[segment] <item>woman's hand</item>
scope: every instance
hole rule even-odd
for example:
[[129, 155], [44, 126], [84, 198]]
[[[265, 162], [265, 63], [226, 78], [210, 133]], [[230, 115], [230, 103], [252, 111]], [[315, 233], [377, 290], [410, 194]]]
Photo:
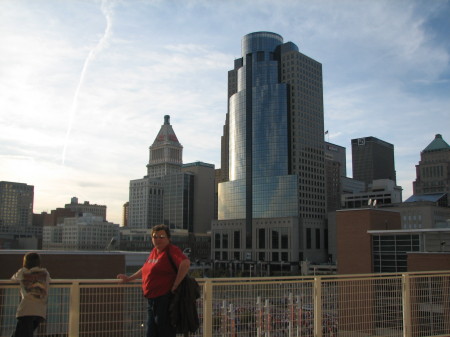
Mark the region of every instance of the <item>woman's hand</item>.
[[129, 277], [127, 275], [123, 274], [118, 274], [117, 277], [117, 279], [119, 279], [121, 283], [125, 283], [129, 282]]

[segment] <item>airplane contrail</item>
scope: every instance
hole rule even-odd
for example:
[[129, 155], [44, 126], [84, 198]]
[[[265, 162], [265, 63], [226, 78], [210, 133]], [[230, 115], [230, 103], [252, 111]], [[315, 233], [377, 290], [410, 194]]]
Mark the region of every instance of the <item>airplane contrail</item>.
[[110, 5], [107, 0], [102, 0], [101, 7], [102, 12], [106, 20], [106, 25], [104, 33], [95, 47], [91, 49], [87, 57], [84, 62], [83, 66], [77, 86], [74, 95], [70, 109], [68, 129], [67, 129], [62, 155], [62, 165], [64, 165], [66, 157], [66, 152], [71, 131], [78, 104], [78, 97], [79, 93], [84, 81], [85, 75], [87, 71], [88, 67], [91, 62], [95, 57], [104, 47], [111, 34], [112, 18], [112, 9]]

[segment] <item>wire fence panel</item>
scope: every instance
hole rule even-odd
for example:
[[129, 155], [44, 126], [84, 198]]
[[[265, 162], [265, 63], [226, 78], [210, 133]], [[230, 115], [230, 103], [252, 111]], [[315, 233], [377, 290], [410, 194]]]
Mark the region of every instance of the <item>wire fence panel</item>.
[[[450, 272], [358, 275], [342, 275], [306, 277], [199, 279], [202, 290], [201, 298], [196, 302], [200, 321], [200, 328], [192, 337], [210, 336], [231, 337], [253, 336], [262, 337], [399, 337], [450, 336]], [[34, 335], [40, 337], [144, 337], [146, 332], [147, 302], [143, 296], [140, 283], [117, 284], [117, 280], [53, 280], [50, 287], [47, 318]], [[20, 301], [19, 286], [9, 281], [0, 280], [0, 337], [10, 337], [16, 325], [15, 312]]]

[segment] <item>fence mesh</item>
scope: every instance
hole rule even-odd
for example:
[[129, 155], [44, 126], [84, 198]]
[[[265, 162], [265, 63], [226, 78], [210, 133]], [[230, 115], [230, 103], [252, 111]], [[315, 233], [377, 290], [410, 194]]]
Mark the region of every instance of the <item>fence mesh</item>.
[[[382, 274], [362, 276], [339, 276], [224, 279], [209, 279], [199, 280], [203, 290], [197, 305], [201, 327], [192, 337], [209, 336], [237, 337], [242, 336], [275, 337], [321, 336], [332, 337], [393, 337], [450, 336], [450, 273], [435, 274], [387, 275]], [[84, 281], [57, 280], [52, 282], [50, 289], [47, 320], [39, 328], [34, 336], [61, 337], [113, 337], [117, 336], [144, 337], [146, 329], [147, 304], [139, 283], [119, 284], [110, 280], [90, 282]], [[15, 313], [20, 299], [18, 286], [8, 281], [0, 281], [0, 337], [10, 337], [16, 323]]]

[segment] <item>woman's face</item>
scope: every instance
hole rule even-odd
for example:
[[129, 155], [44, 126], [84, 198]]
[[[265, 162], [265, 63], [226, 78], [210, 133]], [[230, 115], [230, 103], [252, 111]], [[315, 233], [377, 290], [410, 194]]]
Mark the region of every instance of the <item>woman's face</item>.
[[161, 251], [165, 249], [165, 248], [169, 243], [170, 242], [166, 232], [163, 230], [159, 230], [161, 231], [154, 232], [152, 235], [152, 242], [155, 247], [158, 251]]

